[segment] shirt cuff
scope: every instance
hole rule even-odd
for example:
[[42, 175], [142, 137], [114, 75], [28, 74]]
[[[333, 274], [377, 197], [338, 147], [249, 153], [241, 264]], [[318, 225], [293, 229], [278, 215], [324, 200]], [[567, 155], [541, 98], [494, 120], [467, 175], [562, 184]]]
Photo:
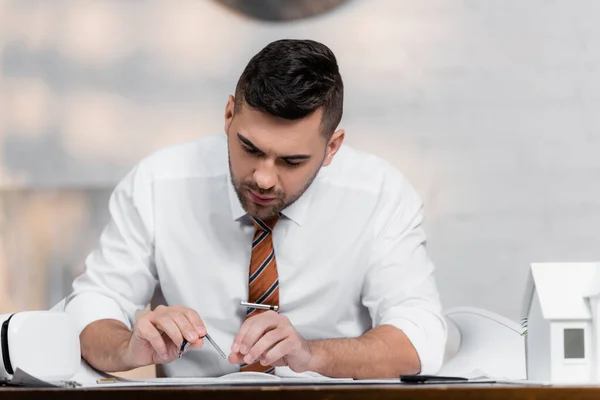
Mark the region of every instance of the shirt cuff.
[[[415, 349], [420, 360], [421, 369], [419, 374], [426, 375], [434, 375], [438, 373], [442, 366], [443, 360], [443, 352], [445, 341], [443, 338], [436, 338], [432, 340], [443, 342], [439, 345], [431, 342], [432, 338], [428, 339], [428, 335], [424, 333], [422, 329], [411, 321], [404, 319], [391, 319], [381, 323], [381, 325], [391, 325], [403, 331], [408, 338]], [[438, 347], [442, 349], [441, 352], [437, 352]]]
[[116, 301], [111, 298], [96, 292], [87, 292], [85, 293], [80, 293], [67, 300], [65, 308], [65, 312], [72, 317], [80, 333], [89, 324], [95, 321], [103, 319], [115, 319], [120, 321], [126, 325], [131, 330], [131, 324], [129, 319]]

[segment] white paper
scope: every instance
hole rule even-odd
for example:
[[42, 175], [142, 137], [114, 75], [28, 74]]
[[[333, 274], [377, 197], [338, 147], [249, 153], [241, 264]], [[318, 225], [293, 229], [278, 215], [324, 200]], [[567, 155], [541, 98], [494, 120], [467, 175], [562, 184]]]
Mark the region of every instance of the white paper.
[[151, 378], [137, 379], [113, 377], [115, 379], [110, 379], [98, 380], [95, 384], [85, 383], [81, 387], [126, 387], [171, 386], [178, 386], [239, 385], [249, 385], [253, 386], [274, 385], [321, 384], [332, 383], [353, 382], [351, 378], [345, 379], [335, 379], [323, 377], [282, 377], [269, 374], [253, 372], [237, 372], [218, 377], [185, 377]]
[[[82, 370], [69, 381], [61, 382], [47, 382], [39, 379], [18, 368], [13, 377], [11, 383], [32, 387], [102, 388], [121, 387], [165, 387], [170, 386], [174, 387], [209, 386], [237, 386], [241, 385], [258, 386], [314, 385], [357, 385], [388, 384], [403, 385], [398, 378], [366, 379], [355, 380], [350, 378], [331, 378], [315, 373], [295, 373], [291, 370], [276, 368], [276, 375], [254, 372], [235, 372], [219, 377], [178, 377], [156, 378], [144, 378], [138, 379], [118, 377], [110, 374], [99, 372], [82, 362]], [[449, 382], [458, 384], [481, 383], [493, 383], [494, 379], [477, 370], [463, 376], [469, 378], [469, 382]], [[541, 384], [527, 381], [515, 381], [499, 379], [495, 382], [502, 384]], [[448, 384], [445, 382], [432, 382], [427, 385]]]

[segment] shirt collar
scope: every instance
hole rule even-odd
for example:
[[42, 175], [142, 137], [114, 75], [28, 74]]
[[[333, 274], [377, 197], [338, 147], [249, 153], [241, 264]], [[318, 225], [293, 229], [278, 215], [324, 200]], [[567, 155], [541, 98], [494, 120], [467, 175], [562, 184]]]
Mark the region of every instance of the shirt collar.
[[[298, 225], [302, 226], [306, 219], [309, 207], [317, 185], [319, 183], [321, 174], [318, 174], [312, 183], [299, 199], [296, 200], [293, 204], [281, 211], [282, 215], [291, 220]], [[227, 178], [227, 182], [231, 212], [233, 220], [237, 220], [243, 217], [247, 214], [243, 208], [237, 195], [231, 179], [231, 174], [228, 174]]]
[[292, 204], [284, 209], [281, 213], [286, 217], [296, 223], [297, 225], [302, 226], [306, 219], [311, 202], [319, 180], [319, 177], [317, 176], [306, 191]]

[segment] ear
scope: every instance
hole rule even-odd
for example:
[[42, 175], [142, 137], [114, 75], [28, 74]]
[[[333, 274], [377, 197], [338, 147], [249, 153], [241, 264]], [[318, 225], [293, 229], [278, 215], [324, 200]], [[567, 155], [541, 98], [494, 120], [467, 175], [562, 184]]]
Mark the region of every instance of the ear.
[[329, 140], [327, 146], [325, 158], [322, 166], [327, 166], [332, 162], [333, 158], [340, 148], [344, 140], [345, 134], [345, 130], [341, 129], [335, 132]]
[[224, 121], [224, 126], [225, 132], [228, 136], [229, 132], [230, 126], [233, 120], [235, 111], [235, 100], [234, 96], [230, 95], [229, 95], [225, 110]]

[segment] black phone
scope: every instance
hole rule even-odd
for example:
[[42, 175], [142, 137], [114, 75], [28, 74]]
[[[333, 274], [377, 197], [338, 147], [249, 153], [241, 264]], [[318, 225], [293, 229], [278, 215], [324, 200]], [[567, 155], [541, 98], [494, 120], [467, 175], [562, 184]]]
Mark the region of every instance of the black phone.
[[449, 376], [425, 375], [400, 375], [401, 382], [410, 383], [416, 383], [439, 382], [447, 382], [464, 381], [468, 381], [468, 379], [463, 377]]

